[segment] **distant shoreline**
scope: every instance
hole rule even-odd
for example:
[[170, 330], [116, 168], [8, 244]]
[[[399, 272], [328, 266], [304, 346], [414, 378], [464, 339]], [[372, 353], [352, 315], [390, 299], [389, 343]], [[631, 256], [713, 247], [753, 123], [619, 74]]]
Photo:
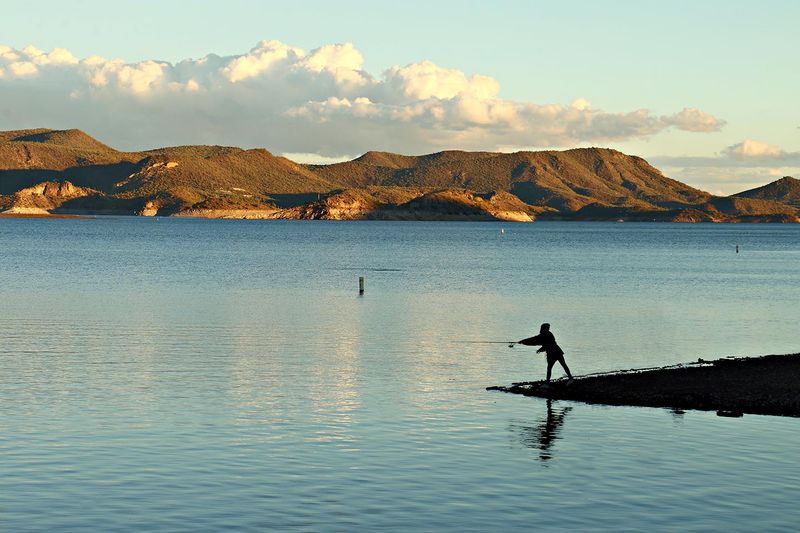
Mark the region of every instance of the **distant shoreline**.
[[416, 218], [410, 215], [393, 217], [385, 216], [354, 218], [312, 218], [275, 216], [275, 211], [266, 212], [261, 210], [236, 210], [236, 213], [211, 215], [210, 214], [185, 212], [167, 215], [145, 215], [126, 212], [117, 213], [109, 212], [72, 214], [58, 213], [26, 213], [0, 212], [0, 219], [65, 219], [90, 220], [105, 217], [156, 218], [173, 218], [203, 220], [281, 220], [355, 222], [374, 221], [417, 222], [486, 222], [530, 224], [536, 222], [571, 222], [596, 223], [683, 224], [709, 224], [713, 225], [726, 224], [782, 224], [797, 224], [799, 221], [771, 220], [757, 217], [751, 220], [743, 219], [713, 221], [705, 220], [690, 221], [682, 220], [635, 218], [624, 220], [616, 219], [582, 218], [563, 216], [552, 216], [530, 220], [517, 220], [510, 218], [497, 218], [485, 216], [455, 215], [436, 217], [429, 213], [427, 216]]

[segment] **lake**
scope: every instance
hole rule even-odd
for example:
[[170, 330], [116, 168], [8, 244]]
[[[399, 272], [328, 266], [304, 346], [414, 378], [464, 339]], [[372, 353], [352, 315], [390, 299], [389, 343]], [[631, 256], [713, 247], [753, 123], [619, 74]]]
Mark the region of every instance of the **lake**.
[[[95, 220], [0, 219], [0, 362], [0, 531], [482, 531], [523, 529], [541, 531], [794, 531], [800, 527], [799, 419], [771, 417], [720, 418], [713, 413], [555, 402], [484, 391], [487, 386], [543, 378], [545, 359], [532, 348], [465, 342], [517, 340], [537, 333], [540, 322], [549, 322], [575, 375], [722, 357], [800, 352], [800, 226], [693, 224], [235, 221], [103, 216]], [[358, 296], [358, 276], [365, 276], [366, 294]]]

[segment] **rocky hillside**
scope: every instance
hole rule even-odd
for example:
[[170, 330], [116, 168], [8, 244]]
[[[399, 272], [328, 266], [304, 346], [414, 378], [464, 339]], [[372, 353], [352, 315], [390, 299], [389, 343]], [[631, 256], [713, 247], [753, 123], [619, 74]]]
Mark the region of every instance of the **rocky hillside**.
[[120, 152], [78, 130], [33, 130], [0, 132], [0, 210], [16, 212], [153, 215], [172, 215], [250, 218], [531, 220], [535, 218], [598, 220], [749, 221], [796, 221], [798, 212], [796, 179], [722, 199], [667, 177], [643, 159], [610, 149], [592, 148], [557, 151], [503, 153], [448, 151], [416, 157], [382, 152], [369, 152], [354, 160], [331, 165], [302, 165], [264, 150], [216, 146], [180, 146], [137, 152]]
[[77, 187], [68, 181], [63, 182], [45, 182], [17, 191], [13, 196], [6, 212], [10, 214], [46, 214], [58, 209], [67, 202], [89, 196], [98, 195], [98, 192], [87, 188]]
[[626, 155], [611, 149], [590, 148], [562, 151], [499, 153], [450, 151], [416, 157], [376, 152], [370, 152], [353, 161], [331, 165], [309, 167], [332, 182], [343, 183], [351, 187], [379, 185], [449, 188], [457, 187], [482, 192], [501, 190], [511, 192], [528, 204], [552, 207], [560, 211], [574, 212], [590, 204], [625, 207], [642, 210], [701, 203], [709, 199], [709, 194], [668, 178], [641, 158]]
[[483, 194], [478, 194], [461, 189], [442, 189], [432, 190], [410, 187], [388, 187], [370, 186], [365, 188], [349, 189], [331, 194], [317, 201], [282, 210], [277, 214], [280, 218], [342, 220], [365, 219], [398, 220], [502, 220], [526, 222], [532, 221], [535, 210], [510, 193], [501, 191]]
[[0, 133], [0, 195], [11, 196], [23, 189], [48, 181], [68, 181], [76, 186], [94, 189], [108, 197], [110, 210], [135, 211], [150, 202], [168, 215], [205, 202], [250, 206], [269, 202], [264, 193], [327, 192], [336, 187], [298, 164], [260, 149], [252, 150], [214, 146], [193, 146], [165, 148], [141, 152], [119, 152], [93, 139], [79, 130], [59, 131], [39, 129]]
[[796, 208], [800, 208], [800, 180], [794, 178], [789, 176], [786, 176], [778, 180], [763, 186], [742, 192], [734, 195], [736, 197], [775, 201], [790, 205]]

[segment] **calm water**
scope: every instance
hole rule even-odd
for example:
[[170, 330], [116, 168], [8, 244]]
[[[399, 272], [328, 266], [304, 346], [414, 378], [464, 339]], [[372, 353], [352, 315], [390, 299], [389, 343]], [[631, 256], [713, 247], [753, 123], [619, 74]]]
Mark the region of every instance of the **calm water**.
[[[732, 420], [696, 411], [680, 416], [661, 409], [591, 406], [485, 392], [485, 386], [541, 378], [545, 363], [533, 350], [459, 341], [518, 339], [535, 333], [540, 322], [549, 320], [575, 374], [710, 358], [800, 351], [800, 227], [789, 225], [713, 225], [538, 223], [523, 226], [488, 223], [347, 223], [105, 218], [96, 220], [0, 220], [0, 531], [388, 531], [593, 530], [606, 531], [797, 531], [800, 527], [800, 420], [752, 416]], [[366, 295], [356, 294], [359, 275], [366, 276]]]

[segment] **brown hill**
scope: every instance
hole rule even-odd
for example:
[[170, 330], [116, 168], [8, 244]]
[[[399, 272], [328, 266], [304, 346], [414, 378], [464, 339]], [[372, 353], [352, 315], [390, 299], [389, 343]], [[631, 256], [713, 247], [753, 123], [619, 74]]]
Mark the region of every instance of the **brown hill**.
[[77, 129], [63, 130], [37, 129], [23, 130], [4, 132], [0, 132], [0, 142], [36, 143], [62, 147], [87, 152], [117, 152], [114, 149], [98, 141], [82, 131]]
[[487, 193], [482, 195], [459, 189], [445, 189], [424, 194], [404, 204], [398, 205], [382, 214], [382, 218], [413, 220], [502, 220], [528, 222], [533, 220], [531, 208], [514, 195], [504, 191]]
[[64, 204], [70, 201], [89, 196], [95, 196], [100, 194], [94, 190], [75, 186], [68, 181], [63, 182], [45, 182], [16, 192], [6, 206], [8, 213], [29, 214], [44, 214], [56, 211]]
[[248, 205], [268, 201], [267, 195], [303, 192], [328, 192], [336, 187], [304, 167], [282, 157], [275, 156], [263, 149], [247, 150], [231, 147], [209, 146], [188, 146], [164, 148], [143, 152], [119, 152], [92, 138], [79, 130], [63, 130], [33, 129], [4, 132], [0, 132], [0, 195], [7, 196], [0, 204], [7, 208], [15, 192], [47, 182], [70, 182], [78, 187], [94, 189], [108, 195], [109, 205], [101, 211], [115, 210], [119, 205], [126, 205], [122, 212], [139, 209], [148, 202], [168, 214], [205, 202], [227, 205]]
[[11, 195], [18, 191], [46, 181], [69, 181], [80, 187], [87, 187], [105, 191], [111, 189], [114, 181], [129, 174], [135, 169], [135, 161], [142, 158], [136, 154], [126, 154], [112, 149], [78, 130], [57, 130], [35, 129], [4, 132], [0, 132], [0, 195]]
[[800, 209], [800, 180], [794, 178], [789, 176], [786, 176], [776, 181], [770, 183], [766, 185], [738, 193], [731, 196], [736, 197], [750, 198], [764, 200], [770, 200], [784, 203]]
[[[667, 177], [643, 159], [606, 148], [587, 148], [558, 151], [504, 153], [448, 151], [416, 156], [371, 151], [354, 160], [331, 165], [301, 165], [263, 150], [218, 146], [179, 146], [139, 152], [120, 152], [78, 130], [36, 129], [0, 132], [0, 210], [12, 207], [45, 209], [54, 212], [142, 214], [204, 214], [208, 216], [246, 216], [301, 218], [491, 218], [528, 220], [532, 217], [593, 220], [680, 220], [685, 221], [796, 220], [798, 209], [797, 179], [785, 178], [771, 185], [728, 198], [716, 197]], [[37, 187], [52, 191], [54, 184], [65, 184], [87, 193], [71, 197], [39, 198], [20, 191]]]
[[554, 207], [559, 210], [576, 211], [587, 205], [596, 203], [609, 206], [623, 206], [634, 209], [654, 209], [701, 203], [709, 199], [709, 194], [668, 178], [641, 158], [626, 155], [611, 149], [589, 148], [562, 151], [502, 153], [449, 151], [414, 157], [372, 152], [352, 161], [324, 166], [308, 166], [312, 170], [332, 182], [349, 187], [361, 187], [369, 185], [450, 188], [463, 188], [481, 192], [503, 190], [511, 192], [530, 205]]
[[121, 198], [162, 197], [161, 204], [173, 212], [204, 202], [214, 202], [218, 205], [229, 203], [238, 205], [256, 202], [269, 203], [269, 194], [280, 194], [330, 191], [334, 186], [301, 166], [285, 158], [275, 156], [263, 149], [245, 150], [234, 148], [204, 146], [168, 148], [147, 152], [134, 171], [114, 184], [114, 193]]
[[273, 214], [271, 218], [338, 220], [370, 219], [389, 220], [507, 220], [528, 222], [532, 220], [533, 209], [513, 195], [504, 191], [488, 193], [481, 195], [461, 189], [427, 190], [413, 187], [392, 187], [370, 186], [360, 188], [337, 191], [317, 201], [285, 209]]
[[793, 207], [788, 205], [774, 200], [765, 200], [754, 198], [747, 198], [733, 197], [721, 198], [717, 197], [710, 200], [706, 205], [707, 210], [711, 211], [716, 210], [727, 215], [740, 216], [779, 215], [796, 215], [798, 210]]

